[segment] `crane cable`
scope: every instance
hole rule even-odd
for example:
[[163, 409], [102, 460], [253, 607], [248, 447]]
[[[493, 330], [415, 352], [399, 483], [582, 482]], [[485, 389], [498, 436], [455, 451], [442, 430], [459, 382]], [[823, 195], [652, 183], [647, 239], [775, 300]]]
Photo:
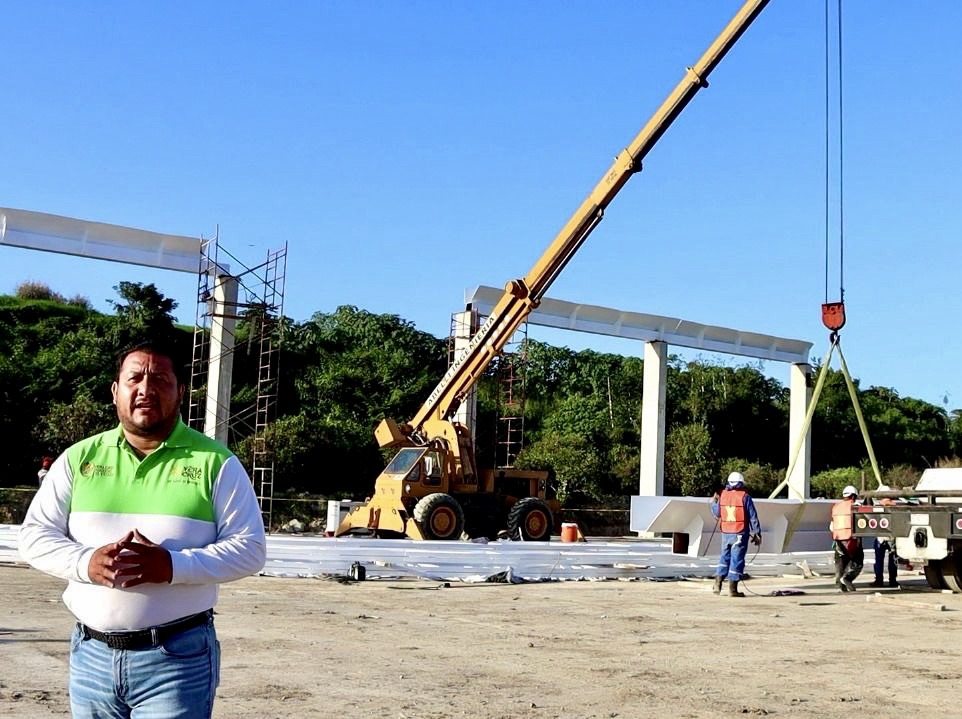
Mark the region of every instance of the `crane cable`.
[[[824, 386], [833, 353], [837, 350], [843, 375], [877, 484], [882, 487], [881, 475], [858, 398], [856, 388], [850, 374], [841, 348], [839, 331], [845, 323], [844, 298], [844, 234], [843, 153], [842, 34], [842, 0], [837, 0], [837, 14], [838, 120], [838, 163], [839, 185], [838, 189], [839, 207], [839, 302], [829, 302], [829, 266], [831, 217], [829, 200], [831, 192], [830, 171], [831, 160], [830, 121], [830, 109], [831, 101], [830, 78], [831, 56], [829, 47], [830, 23], [829, 0], [825, 0], [825, 131], [826, 141], [825, 184], [825, 301], [822, 307], [823, 324], [830, 330], [830, 346], [821, 364], [819, 373], [801, 430], [798, 434], [784, 480], [777, 485], [768, 497], [773, 500], [788, 484], [809, 430], [817, 403]], [[799, 511], [786, 532], [786, 541], [790, 538], [801, 515]]]
[[[841, 0], [837, 0], [838, 4], [836, 29], [838, 84], [837, 102], [838, 126], [838, 226], [839, 248], [839, 301], [844, 303], [844, 130], [843, 104], [842, 33]], [[831, 101], [831, 66], [830, 45], [828, 41], [830, 20], [829, 0], [825, 2], [825, 129], [825, 302], [829, 304], [829, 296], [831, 215], [830, 208], [831, 184], [831, 134], [829, 130], [831, 123], [830, 109]]]
[[831, 106], [832, 102], [831, 81], [832, 59], [830, 37], [830, 0], [825, 0], [824, 25], [825, 47], [825, 176], [825, 243], [824, 260], [825, 298], [822, 307], [822, 322], [831, 332], [831, 341], [835, 341], [838, 331], [845, 325], [844, 288], [844, 172], [842, 54], [842, 0], [837, 0], [836, 25], [836, 39], [837, 95], [838, 203], [839, 279], [839, 300], [832, 303], [829, 299], [830, 254], [832, 221], [831, 204], [832, 187], [831, 176], [832, 159]]

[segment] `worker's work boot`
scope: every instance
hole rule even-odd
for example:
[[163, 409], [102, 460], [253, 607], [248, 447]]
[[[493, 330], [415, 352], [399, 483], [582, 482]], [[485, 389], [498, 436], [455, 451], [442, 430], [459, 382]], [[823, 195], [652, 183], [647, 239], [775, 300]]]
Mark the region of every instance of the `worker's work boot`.
[[856, 588], [851, 579], [845, 578], [843, 577], [841, 580], [841, 584], [844, 589], [843, 591], [855, 592]]
[[885, 586], [883, 579], [880, 577], [876, 577], [875, 579], [869, 586], [876, 588], [880, 588]]
[[729, 588], [729, 596], [734, 597], [745, 597], [745, 594], [738, 590], [739, 581], [731, 581]]
[[715, 576], [714, 580], [712, 592], [717, 595], [721, 593], [722, 586], [724, 581], [724, 577], [720, 576]]

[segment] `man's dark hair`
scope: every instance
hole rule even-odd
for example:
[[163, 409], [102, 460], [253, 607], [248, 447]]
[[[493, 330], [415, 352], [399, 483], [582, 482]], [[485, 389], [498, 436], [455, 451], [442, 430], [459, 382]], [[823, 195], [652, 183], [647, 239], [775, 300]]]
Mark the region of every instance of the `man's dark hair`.
[[121, 368], [126, 358], [132, 353], [141, 351], [160, 356], [167, 357], [171, 362], [175, 376], [179, 384], [187, 384], [188, 378], [186, 366], [181, 360], [181, 355], [174, 342], [163, 338], [146, 338], [124, 348], [117, 356], [115, 379], [119, 380]]

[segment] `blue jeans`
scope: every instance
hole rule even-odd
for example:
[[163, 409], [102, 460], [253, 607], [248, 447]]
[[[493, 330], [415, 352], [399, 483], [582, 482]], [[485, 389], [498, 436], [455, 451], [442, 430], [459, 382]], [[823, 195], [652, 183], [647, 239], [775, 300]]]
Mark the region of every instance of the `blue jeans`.
[[895, 540], [882, 540], [876, 538], [873, 545], [875, 558], [874, 565], [875, 582], [882, 583], [884, 579], [884, 571], [886, 567], [885, 556], [888, 552], [888, 561], [887, 565], [889, 582], [895, 584], [897, 575], [897, 558], [894, 549]]
[[716, 577], [727, 577], [728, 581], [740, 581], [744, 572], [749, 534], [733, 534], [723, 533], [721, 554], [715, 572]]
[[197, 719], [211, 716], [215, 692], [219, 679], [220, 649], [212, 621], [205, 625], [184, 631], [157, 647], [135, 650], [116, 650], [95, 639], [86, 638], [78, 625], [71, 636], [69, 692], [73, 719]]

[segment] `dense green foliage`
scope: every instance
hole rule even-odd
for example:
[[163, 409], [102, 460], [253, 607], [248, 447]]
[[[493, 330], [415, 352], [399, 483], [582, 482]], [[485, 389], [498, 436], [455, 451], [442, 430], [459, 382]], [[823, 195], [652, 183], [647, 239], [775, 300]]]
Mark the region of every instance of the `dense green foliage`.
[[[387, 459], [374, 441], [373, 428], [385, 416], [405, 421], [415, 413], [443, 373], [448, 361], [448, 342], [417, 330], [411, 323], [395, 315], [377, 315], [351, 306], [298, 323], [286, 318], [273, 330], [280, 351], [279, 415], [266, 436], [275, 461], [274, 492], [304, 491], [316, 494], [364, 497]], [[40, 457], [59, 453], [78, 438], [109, 427], [116, 421], [110, 399], [116, 351], [150, 331], [171, 333], [188, 361], [192, 340], [191, 332], [172, 325], [173, 303], [152, 286], [120, 282], [114, 316], [99, 314], [80, 298], [70, 301], [34, 283], [16, 297], [0, 297], [0, 425], [6, 450], [0, 458], [1, 485], [33, 484]], [[637, 489], [643, 366], [641, 358], [567, 349], [530, 341], [524, 345], [524, 444], [517, 466], [553, 470], [555, 494], [569, 504], [623, 506]], [[784, 476], [788, 449], [788, 390], [757, 368], [670, 360], [667, 393], [666, 490], [673, 494], [708, 495], [733, 468], [745, 473], [757, 497], [775, 487]], [[958, 414], [884, 388], [857, 389], [877, 456], [891, 485], [909, 484], [917, 471], [960, 452], [962, 428]], [[836, 496], [843, 485], [859, 481], [867, 468], [866, 452], [842, 375], [830, 369], [813, 423], [813, 495]], [[250, 461], [259, 349], [256, 312], [250, 312], [236, 330], [231, 445], [244, 461]], [[499, 416], [523, 412], [517, 396], [507, 408], [498, 378], [508, 361], [497, 359], [479, 384], [477, 422], [479, 466], [491, 466], [504, 425]]]

